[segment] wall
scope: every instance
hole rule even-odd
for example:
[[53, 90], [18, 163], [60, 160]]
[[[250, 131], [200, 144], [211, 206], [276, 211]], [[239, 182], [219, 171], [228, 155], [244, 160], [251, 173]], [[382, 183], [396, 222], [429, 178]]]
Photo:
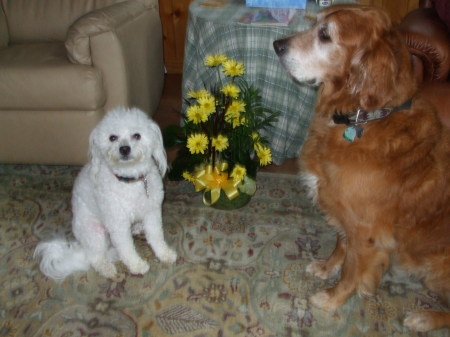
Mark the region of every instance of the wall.
[[399, 22], [404, 15], [413, 9], [418, 8], [419, 4], [419, 0], [359, 0], [358, 2], [362, 4], [371, 5], [381, 7], [387, 10], [391, 16], [392, 20], [395, 22]]
[[184, 41], [186, 32], [186, 28], [188, 16], [188, 10], [189, 4], [194, 0], [159, 0], [160, 14], [163, 28], [164, 48], [164, 59], [166, 68], [169, 73], [181, 73], [182, 69], [184, 53]]

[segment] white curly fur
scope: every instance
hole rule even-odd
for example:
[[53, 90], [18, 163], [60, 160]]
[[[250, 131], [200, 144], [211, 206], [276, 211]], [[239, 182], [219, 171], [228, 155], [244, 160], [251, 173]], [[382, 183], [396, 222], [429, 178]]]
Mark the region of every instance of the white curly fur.
[[157, 124], [148, 118], [146, 114], [138, 109], [118, 108], [108, 112], [92, 132], [90, 138], [90, 161], [80, 172], [75, 182], [72, 195], [72, 209], [73, 213], [72, 230], [77, 241], [71, 242], [64, 239], [55, 239], [49, 242], [42, 242], [36, 248], [34, 257], [42, 257], [40, 264], [41, 271], [47, 276], [55, 280], [61, 280], [76, 271], [85, 271], [91, 266], [102, 275], [110, 278], [115, 276], [116, 268], [113, 262], [119, 259], [127, 266], [132, 274], [145, 274], [149, 269], [149, 265], [136, 252], [133, 241], [132, 234], [143, 231], [157, 258], [163, 262], [174, 263], [178, 255], [165, 243], [163, 234], [161, 208], [164, 195], [162, 178], [167, 170], [167, 161], [160, 130]]

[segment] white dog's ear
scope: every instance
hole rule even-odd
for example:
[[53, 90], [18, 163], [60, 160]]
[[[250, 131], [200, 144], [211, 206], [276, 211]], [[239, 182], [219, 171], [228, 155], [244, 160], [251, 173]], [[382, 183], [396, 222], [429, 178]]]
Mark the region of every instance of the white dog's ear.
[[100, 153], [99, 146], [97, 143], [97, 137], [98, 132], [96, 128], [91, 132], [89, 139], [89, 154], [90, 168], [89, 175], [90, 173], [91, 178], [95, 180], [100, 168]]
[[155, 161], [162, 176], [164, 176], [167, 170], [168, 165], [167, 164], [167, 158], [163, 143], [163, 140], [161, 131], [159, 127], [156, 123], [152, 121], [151, 124], [151, 129], [154, 134], [154, 140], [152, 156]]

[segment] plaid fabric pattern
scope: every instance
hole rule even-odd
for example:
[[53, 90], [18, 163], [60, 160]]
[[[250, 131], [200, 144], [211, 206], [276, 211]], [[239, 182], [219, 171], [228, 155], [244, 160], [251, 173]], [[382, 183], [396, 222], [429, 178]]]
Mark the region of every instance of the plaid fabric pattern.
[[221, 8], [207, 8], [199, 5], [203, 0], [196, 0], [190, 5], [188, 26], [185, 44], [185, 54], [183, 74], [183, 98], [189, 90], [198, 90], [217, 82], [217, 73], [204, 66], [205, 55], [222, 53], [245, 64], [247, 81], [261, 90], [264, 107], [281, 112], [277, 123], [265, 135], [270, 141], [274, 163], [281, 164], [285, 159], [298, 156], [305, 139], [312, 114], [316, 96], [316, 92], [314, 88], [296, 83], [286, 72], [281, 65], [273, 49], [272, 44], [275, 40], [289, 35], [295, 32], [306, 30], [313, 24], [314, 17], [320, 8], [313, 2], [309, 1], [306, 11], [294, 18], [289, 26], [266, 26], [238, 23], [239, 19], [248, 12], [258, 9], [245, 7], [244, 2], [237, 0], [229, 0], [227, 5]]

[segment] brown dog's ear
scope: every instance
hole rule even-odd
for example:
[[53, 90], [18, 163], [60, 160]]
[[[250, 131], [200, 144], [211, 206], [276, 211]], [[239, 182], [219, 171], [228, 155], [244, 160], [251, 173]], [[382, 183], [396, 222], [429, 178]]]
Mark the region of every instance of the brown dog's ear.
[[370, 7], [366, 7], [368, 16], [368, 22], [372, 23], [366, 28], [372, 31], [372, 38], [374, 42], [378, 41], [384, 35], [392, 30], [392, 22], [390, 17], [388, 13], [382, 9]]
[[354, 95], [360, 98], [360, 104], [363, 109], [371, 110], [384, 105], [392, 95], [399, 69], [400, 68], [396, 44], [399, 44], [398, 37], [393, 30], [391, 20], [388, 14], [383, 10], [370, 7], [362, 7], [358, 10], [365, 14], [357, 17], [362, 18], [372, 24], [365, 26], [361, 23], [360, 27], [367, 27], [364, 31], [358, 32], [355, 45], [356, 50], [351, 61], [349, 75], [347, 84]]
[[363, 46], [370, 48], [383, 36], [392, 29], [392, 23], [389, 15], [382, 9], [357, 5], [334, 5], [322, 11], [318, 16], [318, 21], [328, 21], [333, 23], [337, 27], [339, 43], [358, 47]]
[[372, 110], [382, 106], [389, 101], [395, 91], [396, 81], [398, 77], [399, 67], [399, 61], [395, 52], [385, 37], [371, 44], [371, 47], [364, 48], [356, 54], [351, 62], [349, 75], [347, 84], [354, 95], [360, 98], [360, 107], [367, 110]]

